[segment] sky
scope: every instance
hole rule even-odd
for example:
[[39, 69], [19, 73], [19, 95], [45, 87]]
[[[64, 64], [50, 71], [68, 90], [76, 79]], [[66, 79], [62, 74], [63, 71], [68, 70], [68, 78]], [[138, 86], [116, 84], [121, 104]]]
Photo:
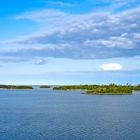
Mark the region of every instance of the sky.
[[111, 83], [122, 84], [140, 84], [140, 0], [29, 0], [2, 0], [0, 3], [0, 84], [13, 84], [24, 85], [29, 84], [36, 85], [40, 84], [59, 85], [88, 84], [107, 84]]

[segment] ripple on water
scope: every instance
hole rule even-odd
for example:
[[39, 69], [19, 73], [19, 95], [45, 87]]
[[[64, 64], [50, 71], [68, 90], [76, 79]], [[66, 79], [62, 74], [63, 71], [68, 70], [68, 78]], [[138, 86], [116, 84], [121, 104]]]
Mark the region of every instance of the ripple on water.
[[87, 95], [79, 94], [80, 92], [73, 91], [69, 92], [43, 90], [33, 91], [19, 91], [0, 91], [0, 140], [95, 140], [138, 140], [140, 137], [139, 129], [140, 131], [140, 94], [135, 94], [132, 96], [91, 96]]

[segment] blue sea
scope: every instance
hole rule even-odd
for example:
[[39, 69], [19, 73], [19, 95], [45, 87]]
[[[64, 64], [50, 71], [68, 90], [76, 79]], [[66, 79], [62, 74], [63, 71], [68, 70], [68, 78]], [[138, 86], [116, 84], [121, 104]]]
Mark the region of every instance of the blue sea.
[[81, 91], [54, 91], [50, 89], [40, 89], [36, 90], [0, 90], [0, 140], [140, 140], [140, 92], [136, 92], [132, 95], [89, 95], [81, 94], [80, 95]]

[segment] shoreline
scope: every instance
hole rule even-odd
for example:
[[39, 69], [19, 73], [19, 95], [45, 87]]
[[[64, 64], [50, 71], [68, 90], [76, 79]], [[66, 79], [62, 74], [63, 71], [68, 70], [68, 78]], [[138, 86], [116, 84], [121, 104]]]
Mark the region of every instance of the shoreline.
[[86, 91], [81, 93], [83, 94], [98, 95], [132, 95], [133, 93], [133, 91], [137, 91], [139, 90], [140, 92], [140, 85], [135, 85], [137, 86], [131, 85], [127, 85], [129, 84], [123, 85], [110, 84], [108, 85], [76, 85], [66, 86], [62, 86], [54, 87], [53, 90], [67, 90], [65, 91], [72, 90], [81, 90]]

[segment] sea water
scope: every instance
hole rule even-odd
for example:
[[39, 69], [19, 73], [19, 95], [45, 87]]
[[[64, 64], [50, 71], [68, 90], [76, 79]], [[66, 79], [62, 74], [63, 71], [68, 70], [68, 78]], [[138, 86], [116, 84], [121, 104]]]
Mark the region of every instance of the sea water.
[[50, 89], [42, 90], [0, 90], [0, 140], [139, 140], [140, 138], [140, 92], [137, 92], [132, 95], [91, 95], [81, 94], [81, 91], [54, 91]]

